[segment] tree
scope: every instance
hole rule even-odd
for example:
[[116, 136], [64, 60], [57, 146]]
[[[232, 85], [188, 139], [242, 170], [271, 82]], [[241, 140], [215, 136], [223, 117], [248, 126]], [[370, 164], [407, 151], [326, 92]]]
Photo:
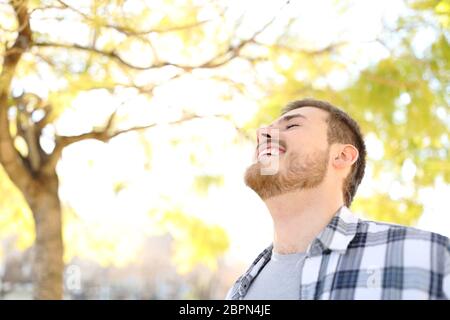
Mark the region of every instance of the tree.
[[[93, 0], [87, 6], [63, 1], [12, 0], [7, 4], [2, 4], [1, 40], [3, 44], [0, 54], [2, 58], [0, 78], [0, 162], [9, 179], [23, 196], [33, 215], [35, 232], [34, 295], [36, 299], [61, 299], [63, 292], [62, 280], [63, 269], [62, 205], [58, 195], [59, 180], [56, 167], [63, 150], [70, 145], [83, 140], [94, 139], [105, 142], [127, 132], [143, 130], [153, 127], [157, 123], [120, 129], [120, 115], [114, 110], [103, 125], [95, 126], [91, 131], [76, 135], [61, 135], [55, 127], [57, 119], [81, 93], [96, 90], [106, 90], [113, 95], [122, 90], [131, 90], [134, 94], [145, 96], [150, 99], [155, 88], [162, 83], [179, 78], [196, 70], [215, 70], [237, 58], [246, 59], [242, 52], [261, 33], [269, 26], [272, 20], [261, 26], [249, 36], [242, 38], [234, 32], [240, 22], [224, 24], [227, 18], [225, 8], [214, 2], [206, 2], [199, 6], [193, 1], [186, 0], [175, 4], [170, 1], [161, 1], [157, 7], [146, 3], [120, 0], [110, 1]], [[39, 77], [45, 82], [46, 90], [38, 93], [28, 86], [20, 84], [20, 80], [30, 76]], [[195, 114], [185, 113], [181, 118], [170, 123], [176, 124], [198, 118]], [[166, 49], [176, 43], [181, 44], [175, 55]], [[43, 138], [49, 129], [52, 143], [45, 145]], [[209, 11], [209, 17], [203, 19], [204, 13], [205, 6]], [[156, 81], [148, 80], [157, 77]]]

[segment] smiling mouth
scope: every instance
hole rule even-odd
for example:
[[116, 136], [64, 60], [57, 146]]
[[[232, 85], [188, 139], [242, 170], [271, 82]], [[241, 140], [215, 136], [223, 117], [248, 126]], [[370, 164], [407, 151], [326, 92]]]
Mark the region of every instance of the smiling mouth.
[[261, 151], [258, 155], [258, 159], [265, 156], [279, 156], [285, 153], [286, 152], [283, 148], [279, 147], [269, 147], [271, 148], [266, 148]]

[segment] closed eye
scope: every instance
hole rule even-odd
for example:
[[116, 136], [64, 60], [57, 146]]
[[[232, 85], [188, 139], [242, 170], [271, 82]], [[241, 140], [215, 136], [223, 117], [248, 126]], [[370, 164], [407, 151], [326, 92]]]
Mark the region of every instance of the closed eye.
[[286, 126], [286, 129], [289, 129], [293, 127], [298, 127], [301, 125], [296, 124], [293, 124]]

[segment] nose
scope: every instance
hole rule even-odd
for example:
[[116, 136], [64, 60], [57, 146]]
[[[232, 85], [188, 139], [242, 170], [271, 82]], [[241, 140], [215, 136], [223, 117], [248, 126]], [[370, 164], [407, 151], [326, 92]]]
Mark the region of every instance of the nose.
[[257, 130], [257, 142], [258, 146], [259, 144], [269, 140], [272, 140], [278, 135], [274, 128], [268, 127], [262, 127]]

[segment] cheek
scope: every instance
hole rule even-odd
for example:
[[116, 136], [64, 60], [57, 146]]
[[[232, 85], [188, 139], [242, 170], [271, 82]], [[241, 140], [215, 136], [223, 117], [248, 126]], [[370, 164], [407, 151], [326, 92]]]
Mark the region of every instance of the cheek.
[[308, 141], [303, 143], [302, 143], [290, 148], [286, 154], [289, 158], [294, 157], [300, 161], [304, 161], [308, 159], [315, 158], [318, 154], [322, 154], [326, 149], [324, 149], [320, 146], [316, 145], [313, 141]]
[[306, 134], [301, 134], [300, 132], [290, 136], [289, 138], [285, 140], [287, 144], [288, 153], [295, 153], [299, 154], [304, 153], [309, 151], [313, 145], [314, 144], [310, 136]]
[[309, 151], [324, 151], [328, 149], [328, 139], [326, 135], [324, 137], [323, 132], [322, 132], [318, 130], [315, 132], [313, 131], [308, 134], [304, 137], [303, 141]]

